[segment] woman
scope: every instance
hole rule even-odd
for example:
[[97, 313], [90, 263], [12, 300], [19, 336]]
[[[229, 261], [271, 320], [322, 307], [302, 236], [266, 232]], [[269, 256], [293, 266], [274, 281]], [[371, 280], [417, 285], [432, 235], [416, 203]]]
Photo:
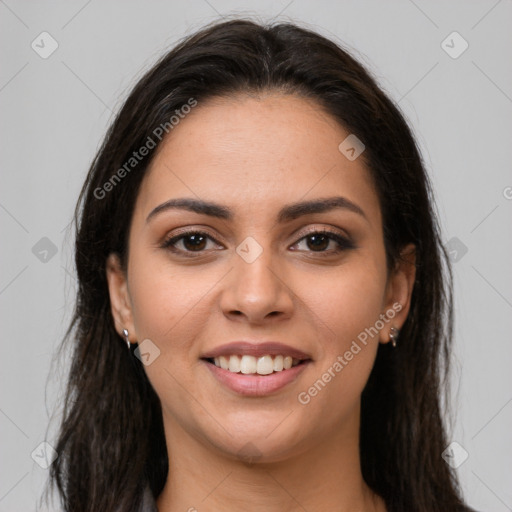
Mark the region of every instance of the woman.
[[446, 435], [440, 403], [448, 369], [452, 326], [451, 277], [433, 208], [430, 186], [415, 141], [403, 117], [361, 65], [333, 42], [292, 24], [265, 26], [241, 19], [209, 26], [172, 49], [138, 82], [113, 123], [87, 177], [77, 208], [76, 264], [79, 283], [76, 310], [68, 333], [75, 346], [63, 419], [51, 476], [67, 511], [276, 511], [315, 510], [401, 512], [466, 511], [455, 475], [441, 455], [451, 441]]

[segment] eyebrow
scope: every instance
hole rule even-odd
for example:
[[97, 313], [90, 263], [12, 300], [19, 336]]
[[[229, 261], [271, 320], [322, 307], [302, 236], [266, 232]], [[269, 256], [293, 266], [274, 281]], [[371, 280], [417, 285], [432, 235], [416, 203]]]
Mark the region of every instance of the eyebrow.
[[[294, 203], [284, 206], [279, 212], [277, 218], [278, 223], [289, 222], [302, 216], [327, 212], [336, 209], [344, 209], [355, 213], [368, 220], [364, 212], [361, 207], [344, 197], [340, 196], [334, 196], [336, 197], [322, 198]], [[146, 218], [146, 222], [148, 222], [157, 215], [163, 212], [175, 209], [182, 209], [201, 214], [221, 219], [230, 221], [234, 219], [234, 214], [233, 210], [226, 206], [217, 203], [191, 198], [176, 198], [167, 201], [154, 208]]]

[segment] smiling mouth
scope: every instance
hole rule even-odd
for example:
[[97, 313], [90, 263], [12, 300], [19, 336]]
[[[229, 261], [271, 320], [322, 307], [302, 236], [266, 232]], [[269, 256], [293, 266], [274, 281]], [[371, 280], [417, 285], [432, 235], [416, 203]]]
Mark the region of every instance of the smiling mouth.
[[294, 367], [311, 361], [311, 359], [297, 359], [290, 356], [276, 355], [266, 355], [259, 357], [248, 355], [238, 355], [234, 354], [229, 356], [221, 356], [213, 358], [203, 358], [203, 360], [231, 373], [249, 375], [265, 376], [280, 372], [286, 371]]

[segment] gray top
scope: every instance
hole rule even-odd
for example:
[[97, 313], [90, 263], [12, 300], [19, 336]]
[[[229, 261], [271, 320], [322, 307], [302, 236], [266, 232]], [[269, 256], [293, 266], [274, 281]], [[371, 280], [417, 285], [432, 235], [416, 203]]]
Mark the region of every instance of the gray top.
[[156, 502], [148, 485], [145, 487], [142, 503], [140, 508], [140, 512], [158, 512], [157, 505], [156, 507]]

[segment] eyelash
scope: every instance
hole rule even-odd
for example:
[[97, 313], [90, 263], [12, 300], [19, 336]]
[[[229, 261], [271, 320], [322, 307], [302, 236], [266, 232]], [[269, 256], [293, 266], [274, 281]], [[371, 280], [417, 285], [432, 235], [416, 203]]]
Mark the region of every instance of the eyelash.
[[[308, 251], [313, 253], [318, 254], [322, 257], [332, 256], [334, 254], [338, 254], [343, 251], [355, 248], [355, 246], [353, 242], [347, 238], [335, 232], [327, 230], [321, 229], [307, 233], [298, 240], [294, 245], [313, 235], [322, 235], [326, 236], [330, 239], [335, 241], [338, 245], [337, 249], [326, 251]], [[206, 237], [218, 244], [218, 242], [206, 232], [199, 230], [191, 230], [179, 234], [165, 240], [161, 246], [161, 248], [166, 249], [178, 254], [193, 258], [206, 251], [184, 251], [173, 246], [182, 239], [192, 235], [198, 235]]]

